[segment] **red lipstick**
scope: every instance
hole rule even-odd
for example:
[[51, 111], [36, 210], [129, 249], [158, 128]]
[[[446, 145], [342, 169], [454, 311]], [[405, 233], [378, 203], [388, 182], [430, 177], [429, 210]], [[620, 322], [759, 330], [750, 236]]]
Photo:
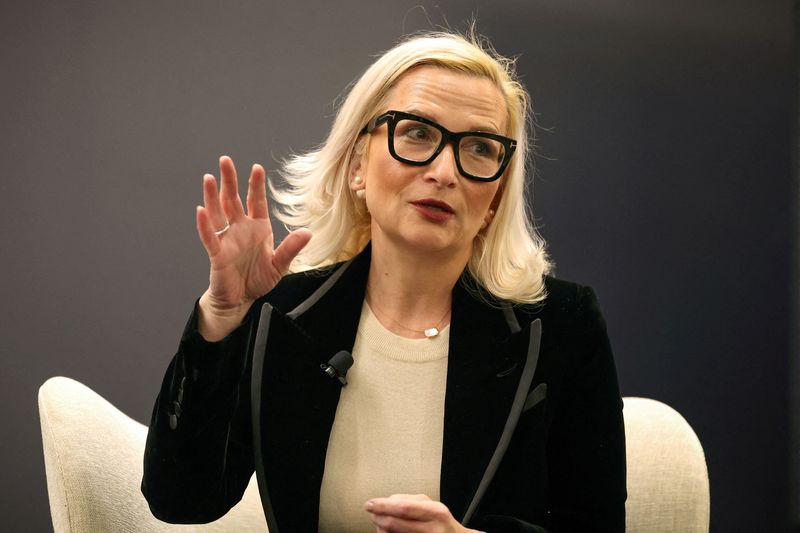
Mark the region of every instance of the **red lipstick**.
[[424, 217], [429, 220], [436, 222], [445, 222], [451, 218], [455, 213], [451, 206], [445, 202], [431, 198], [426, 198], [411, 202], [411, 205]]

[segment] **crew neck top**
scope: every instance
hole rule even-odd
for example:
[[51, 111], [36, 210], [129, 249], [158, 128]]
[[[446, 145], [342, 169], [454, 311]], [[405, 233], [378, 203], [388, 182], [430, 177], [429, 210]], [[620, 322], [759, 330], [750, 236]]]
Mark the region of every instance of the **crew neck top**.
[[352, 352], [354, 362], [347, 374], [348, 385], [342, 388], [328, 445], [320, 496], [319, 532], [324, 533], [374, 533], [375, 528], [363, 506], [368, 499], [396, 494], [425, 494], [434, 500], [439, 500], [444, 418], [444, 406], [450, 329], [449, 324], [433, 338], [411, 339], [394, 334], [379, 321], [365, 301], [362, 308], [358, 329]]

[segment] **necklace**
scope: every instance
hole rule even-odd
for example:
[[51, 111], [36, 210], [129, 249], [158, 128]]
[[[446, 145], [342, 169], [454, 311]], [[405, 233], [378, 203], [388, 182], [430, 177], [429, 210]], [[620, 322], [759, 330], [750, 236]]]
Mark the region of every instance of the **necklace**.
[[[445, 320], [452, 310], [449, 307], [438, 321], [431, 327], [420, 330], [409, 327], [403, 324], [379, 310], [374, 305], [374, 300], [370, 306], [373, 310], [380, 312], [378, 313], [387, 318], [397, 325], [406, 330], [411, 332], [424, 334], [426, 338], [434, 338], [439, 334]], [[368, 302], [366, 303], [370, 304], [371, 297], [370, 296], [369, 289], [367, 289], [366, 294]]]

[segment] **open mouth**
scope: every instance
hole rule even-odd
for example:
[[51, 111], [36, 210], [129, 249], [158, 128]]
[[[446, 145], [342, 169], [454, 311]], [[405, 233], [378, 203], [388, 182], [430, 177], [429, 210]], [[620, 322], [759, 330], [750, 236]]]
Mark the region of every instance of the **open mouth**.
[[453, 214], [454, 210], [447, 204], [443, 202], [437, 200], [429, 199], [424, 199], [412, 203], [418, 206], [423, 207], [434, 210], [440, 212], [449, 214]]

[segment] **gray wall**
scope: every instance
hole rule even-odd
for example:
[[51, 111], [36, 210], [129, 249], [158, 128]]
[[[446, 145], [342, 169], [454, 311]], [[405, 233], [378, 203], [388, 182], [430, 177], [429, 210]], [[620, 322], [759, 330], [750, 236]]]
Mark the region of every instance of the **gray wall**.
[[5, 2], [0, 27], [2, 119], [0, 233], [3, 245], [0, 398], [6, 431], [0, 437], [3, 477], [0, 526], [5, 531], [46, 530], [49, 518], [36, 403], [36, 389], [48, 376], [65, 375], [81, 381], [144, 423], [190, 307], [207, 280], [206, 259], [194, 231], [193, 207], [201, 202], [200, 179], [223, 153], [232, 155], [242, 169], [259, 160], [274, 169], [276, 159], [322, 142], [337, 96], [367, 66], [372, 55], [390, 46], [401, 33], [447, 23], [458, 28], [475, 11], [481, 29], [504, 54], [522, 54], [518, 65], [532, 94], [540, 125], [534, 209], [562, 277], [594, 285], [601, 299], [615, 348], [623, 394], [653, 397], [676, 407], [695, 428], [705, 447], [711, 476], [712, 531], [786, 531], [788, 527], [788, 413], [791, 145], [793, 83], [791, 6], [789, 2], [736, 1], [448, 1], [229, 2], [175, 0], [168, 2]]

